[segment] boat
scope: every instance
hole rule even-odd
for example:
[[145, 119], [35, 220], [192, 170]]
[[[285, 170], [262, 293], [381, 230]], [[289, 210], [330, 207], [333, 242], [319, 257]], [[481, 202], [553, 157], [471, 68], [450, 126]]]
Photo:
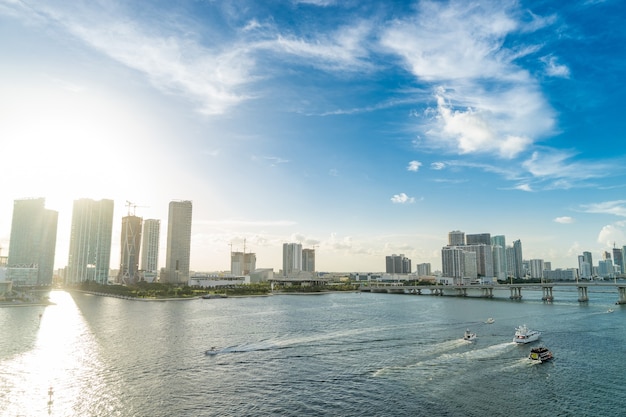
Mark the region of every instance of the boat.
[[532, 348], [529, 357], [529, 359], [542, 363], [552, 359], [553, 357], [552, 353], [548, 349], [547, 347], [543, 346], [539, 347], [536, 347]]
[[614, 310], [610, 308], [610, 309], [607, 310], [607, 313], [611, 313], [615, 311]]
[[495, 319], [494, 319], [490, 317], [490, 319], [489, 317], [486, 321], [487, 324], [493, 324], [495, 321]]
[[515, 334], [513, 340], [513, 342], [520, 344], [524, 344], [532, 342], [538, 340], [541, 334], [539, 331], [529, 329], [526, 324], [524, 324], [516, 328]]
[[476, 339], [476, 333], [472, 333], [469, 329], [467, 329], [464, 334], [464, 340], [468, 341], [472, 341]]
[[215, 355], [219, 352], [216, 347], [211, 347], [209, 350], [205, 351], [205, 354], [208, 355]]

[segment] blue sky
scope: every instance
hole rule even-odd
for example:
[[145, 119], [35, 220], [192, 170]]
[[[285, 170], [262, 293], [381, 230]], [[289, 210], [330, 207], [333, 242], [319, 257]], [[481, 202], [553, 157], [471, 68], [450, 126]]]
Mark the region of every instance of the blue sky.
[[184, 198], [194, 201], [191, 267], [201, 271], [228, 270], [230, 248], [257, 252], [257, 267], [281, 268], [282, 242], [297, 242], [316, 249], [319, 271], [382, 271], [386, 254], [403, 253], [415, 263], [431, 262], [433, 269], [441, 269], [440, 252], [450, 230], [506, 236], [508, 243], [520, 238], [525, 259], [542, 258], [557, 267], [577, 267], [577, 254], [590, 250], [596, 259], [615, 244], [626, 245], [626, 171], [624, 97], [626, 9], [620, 1], [519, 1], [239, 1], [120, 2], [0, 0], [0, 131], [3, 189], [0, 199], [0, 243], [6, 256], [14, 199], [45, 196], [48, 208], [60, 211], [56, 267], [67, 264], [72, 201], [78, 198], [115, 199], [112, 267], [118, 263], [121, 217], [129, 212], [125, 201], [133, 202], [137, 216], [162, 219], [162, 247], [165, 241], [168, 202]]

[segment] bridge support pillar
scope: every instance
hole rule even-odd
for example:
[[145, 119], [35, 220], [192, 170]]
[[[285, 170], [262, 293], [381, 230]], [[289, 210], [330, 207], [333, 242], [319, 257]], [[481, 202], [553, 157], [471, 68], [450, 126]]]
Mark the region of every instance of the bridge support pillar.
[[493, 298], [493, 288], [483, 288], [482, 291], [482, 297], [487, 298]]
[[521, 287], [510, 287], [510, 290], [511, 294], [510, 299], [518, 300], [522, 298], [521, 289]]
[[579, 302], [585, 302], [589, 301], [587, 287], [585, 286], [579, 286], [578, 289], [579, 298], [578, 299]]
[[626, 304], [626, 287], [620, 286], [619, 288], [618, 286], [619, 299], [617, 303], [618, 304]]
[[551, 286], [543, 286], [542, 289], [543, 294], [542, 299], [542, 300], [547, 301], [553, 301], [553, 287]]
[[463, 287], [464, 288], [460, 288], [458, 287], [456, 288], [455, 288], [457, 297], [458, 296], [462, 296], [463, 297], [467, 296], [467, 289]]

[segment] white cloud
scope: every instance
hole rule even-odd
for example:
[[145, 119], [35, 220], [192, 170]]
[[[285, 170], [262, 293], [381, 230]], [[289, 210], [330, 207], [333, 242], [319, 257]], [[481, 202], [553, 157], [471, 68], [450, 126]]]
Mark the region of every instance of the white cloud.
[[528, 184], [524, 183], [525, 184], [520, 184], [514, 187], [515, 189], [528, 192], [532, 192], [533, 191], [532, 187]]
[[606, 214], [610, 214], [623, 217], [626, 217], [626, 200], [615, 200], [613, 201], [609, 201], [584, 205], [580, 206], [584, 211], [589, 213]]
[[402, 57], [407, 68], [418, 80], [429, 82], [436, 87], [437, 107], [425, 113], [435, 115], [425, 132], [430, 147], [442, 148], [463, 154], [478, 153], [491, 153], [507, 159], [514, 158], [533, 144], [536, 139], [551, 134], [554, 127], [554, 113], [539, 89], [538, 83], [527, 71], [516, 64], [516, 59], [539, 50], [537, 45], [523, 45], [513, 49], [506, 47], [504, 42], [507, 36], [546, 25], [553, 20], [536, 18], [529, 24], [523, 22], [517, 17], [523, 14], [515, 1], [477, 3], [459, 1], [443, 2], [421, 1], [415, 17], [394, 22], [381, 36], [381, 44], [390, 51]]
[[574, 218], [567, 216], [561, 216], [563, 217], [558, 217], [554, 219], [555, 222], [563, 224], [570, 224], [575, 222]]
[[443, 162], [435, 162], [431, 163], [431, 169], [436, 170], [443, 170], [446, 166], [447, 165]]
[[623, 230], [619, 229], [613, 225], [605, 225], [601, 230], [598, 235], [597, 241], [601, 244], [608, 248], [614, 247], [615, 242], [623, 242], [626, 240]]
[[421, 162], [417, 161], [410, 161], [408, 166], [407, 169], [408, 171], [417, 172], [421, 166], [422, 164]]
[[569, 78], [570, 72], [569, 68], [565, 65], [559, 64], [557, 58], [553, 56], [547, 56], [541, 58], [541, 62], [543, 62], [545, 66], [545, 70], [547, 75], [554, 77]]
[[416, 200], [413, 197], [409, 197], [408, 195], [404, 193], [394, 195], [391, 199], [391, 201], [395, 204], [403, 204], [412, 203]]
[[508, 63], [500, 50], [505, 36], [518, 28], [518, 23], [506, 13], [506, 7], [495, 7], [490, 10], [488, 5], [478, 6], [474, 3], [421, 1], [419, 5], [417, 14], [414, 19], [398, 20], [384, 32], [381, 40], [383, 45], [394, 51], [404, 58], [409, 70], [421, 79], [428, 81], [436, 81], [475, 78], [499, 78], [506, 72]]

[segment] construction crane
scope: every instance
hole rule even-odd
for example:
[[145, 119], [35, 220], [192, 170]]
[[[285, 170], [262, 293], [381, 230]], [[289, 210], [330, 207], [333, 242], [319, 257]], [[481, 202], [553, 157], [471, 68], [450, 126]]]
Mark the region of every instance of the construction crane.
[[[125, 204], [128, 209], [128, 216], [135, 216], [136, 208], [138, 207], [142, 208], [146, 208], [149, 206], [139, 206], [134, 203], [130, 202], [131, 201], [126, 200], [126, 204]], [[132, 208], [132, 214], [131, 211], [131, 206]]]

